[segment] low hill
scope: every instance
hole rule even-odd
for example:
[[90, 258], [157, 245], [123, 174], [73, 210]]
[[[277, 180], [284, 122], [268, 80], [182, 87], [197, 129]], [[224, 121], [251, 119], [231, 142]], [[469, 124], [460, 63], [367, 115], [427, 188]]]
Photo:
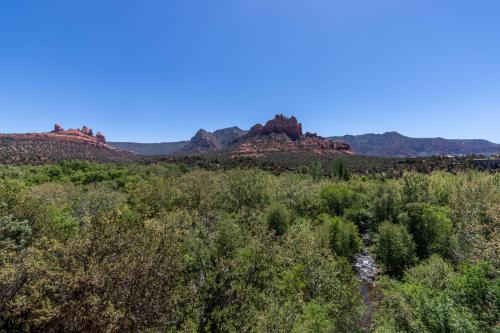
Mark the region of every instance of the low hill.
[[485, 140], [475, 139], [455, 139], [433, 138], [413, 138], [405, 136], [397, 132], [387, 132], [382, 134], [374, 134], [352, 135], [329, 137], [331, 140], [344, 142], [350, 145], [351, 149], [357, 154], [373, 156], [394, 157], [413, 157], [439, 155], [464, 155], [475, 154], [492, 155], [500, 152], [500, 145]]
[[108, 145], [103, 134], [98, 132], [95, 136], [91, 129], [84, 126], [80, 129], [76, 129], [64, 130], [57, 124], [52, 132], [15, 134], [0, 134], [0, 163], [8, 163], [19, 164], [29, 163], [34, 164], [59, 161], [65, 159], [78, 159], [103, 162], [133, 161], [137, 155], [131, 152], [117, 149]]

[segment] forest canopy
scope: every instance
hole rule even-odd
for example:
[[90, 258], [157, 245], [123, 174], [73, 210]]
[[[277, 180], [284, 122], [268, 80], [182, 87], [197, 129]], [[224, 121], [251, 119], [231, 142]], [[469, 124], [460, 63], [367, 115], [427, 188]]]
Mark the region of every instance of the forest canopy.
[[[455, 174], [439, 171], [428, 174], [407, 172], [397, 179], [378, 174], [360, 176], [349, 173], [340, 161], [330, 174], [295, 172], [276, 174], [258, 169], [233, 167], [223, 170], [210, 170], [178, 163], [136, 164], [100, 164], [81, 161], [63, 161], [57, 164], [34, 166], [0, 166], [0, 330], [7, 332], [352, 332], [359, 330], [382, 332], [494, 332], [499, 329], [500, 174], [466, 170]], [[367, 305], [360, 292], [362, 283], [353, 267], [356, 255], [363, 250], [373, 254], [380, 269], [373, 292], [372, 305]]]

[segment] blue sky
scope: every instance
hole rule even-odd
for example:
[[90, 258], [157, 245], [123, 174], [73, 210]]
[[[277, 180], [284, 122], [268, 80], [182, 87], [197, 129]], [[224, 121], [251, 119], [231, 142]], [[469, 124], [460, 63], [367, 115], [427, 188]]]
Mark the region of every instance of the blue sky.
[[1, 0], [0, 5], [0, 132], [49, 131], [55, 122], [74, 128], [85, 124], [106, 134], [109, 140], [148, 142], [171, 141], [190, 138], [199, 127], [209, 130], [235, 125], [246, 128], [270, 118], [277, 113], [297, 116], [307, 130], [323, 135], [378, 133], [394, 130], [415, 137], [484, 138], [500, 143], [500, 1], [392, 0], [223, 0], [198, 1], [138, 0]]

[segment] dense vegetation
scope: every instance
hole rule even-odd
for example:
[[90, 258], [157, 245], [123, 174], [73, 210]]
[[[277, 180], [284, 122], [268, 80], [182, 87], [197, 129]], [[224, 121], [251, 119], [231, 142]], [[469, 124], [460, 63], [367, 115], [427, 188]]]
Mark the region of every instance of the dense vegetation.
[[[429, 174], [407, 172], [397, 177], [381, 174], [357, 176], [342, 162], [335, 162], [329, 171], [322, 164], [313, 164], [304, 169], [278, 174], [254, 168], [206, 167], [173, 163], [142, 164], [99, 164], [77, 161], [63, 161], [58, 164], [34, 166], [0, 166], [0, 330], [7, 332], [349, 332], [360, 330], [383, 332], [493, 332], [499, 329], [500, 174], [469, 171], [454, 174], [440, 171]], [[353, 261], [363, 246], [361, 234], [373, 235], [370, 250], [383, 270], [376, 282], [375, 312], [368, 328], [363, 320], [365, 310]]]

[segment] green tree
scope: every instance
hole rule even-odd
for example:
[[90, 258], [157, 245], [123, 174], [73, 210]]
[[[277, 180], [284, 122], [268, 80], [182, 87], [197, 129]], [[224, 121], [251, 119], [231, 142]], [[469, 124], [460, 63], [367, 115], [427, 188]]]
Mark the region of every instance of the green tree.
[[291, 222], [291, 215], [287, 207], [279, 203], [273, 203], [268, 209], [266, 215], [266, 221], [269, 229], [273, 230], [275, 234], [279, 236], [283, 235], [286, 231]]
[[422, 202], [426, 202], [430, 200], [429, 187], [429, 177], [424, 174], [418, 173], [405, 173], [400, 181], [400, 196], [403, 206], [410, 203]]
[[401, 222], [407, 226], [416, 244], [416, 251], [419, 258], [426, 258], [435, 252], [447, 258], [452, 258], [453, 256], [456, 243], [454, 235], [453, 226], [450, 217], [450, 213], [449, 209], [425, 203], [411, 203], [406, 206], [406, 214], [401, 215]]
[[360, 251], [361, 245], [361, 240], [359, 234], [358, 228], [353, 222], [347, 221], [337, 217], [335, 217], [330, 220], [330, 246], [333, 252], [339, 256], [343, 256], [351, 260], [353, 259], [356, 254]]
[[308, 170], [311, 176], [315, 179], [320, 179], [323, 175], [323, 167], [321, 161], [317, 160], [318, 161], [315, 161], [310, 165]]
[[490, 264], [484, 262], [472, 265], [466, 264], [461, 275], [457, 276], [451, 284], [452, 294], [458, 302], [472, 311], [475, 317], [481, 325], [484, 330], [498, 323], [500, 316], [500, 282], [493, 269]]
[[396, 194], [392, 186], [387, 184], [381, 184], [377, 186], [377, 187], [371, 201], [372, 205], [373, 215], [377, 223], [381, 223], [386, 220], [392, 222], [396, 220], [398, 213], [396, 198]]
[[356, 192], [355, 192], [345, 185], [332, 185], [334, 184], [325, 186], [321, 193], [321, 197], [322, 203], [324, 207], [325, 212], [334, 215], [340, 216], [343, 214], [344, 210], [352, 206], [356, 203], [358, 197]]
[[340, 180], [349, 180], [350, 176], [350, 174], [346, 165], [345, 161], [341, 158], [338, 158], [334, 160], [334, 161], [331, 173], [331, 177]]
[[374, 241], [374, 251], [377, 257], [377, 261], [383, 266], [385, 272], [393, 276], [400, 277], [405, 269], [411, 265], [416, 261], [415, 252], [415, 244], [413, 241], [411, 236], [404, 226], [390, 223], [386, 221], [380, 225]]
[[406, 270], [404, 276], [404, 281], [408, 283], [421, 285], [429, 289], [437, 291], [445, 289], [449, 284], [451, 280], [454, 276], [453, 267], [438, 255], [432, 255], [426, 260], [417, 265]]

